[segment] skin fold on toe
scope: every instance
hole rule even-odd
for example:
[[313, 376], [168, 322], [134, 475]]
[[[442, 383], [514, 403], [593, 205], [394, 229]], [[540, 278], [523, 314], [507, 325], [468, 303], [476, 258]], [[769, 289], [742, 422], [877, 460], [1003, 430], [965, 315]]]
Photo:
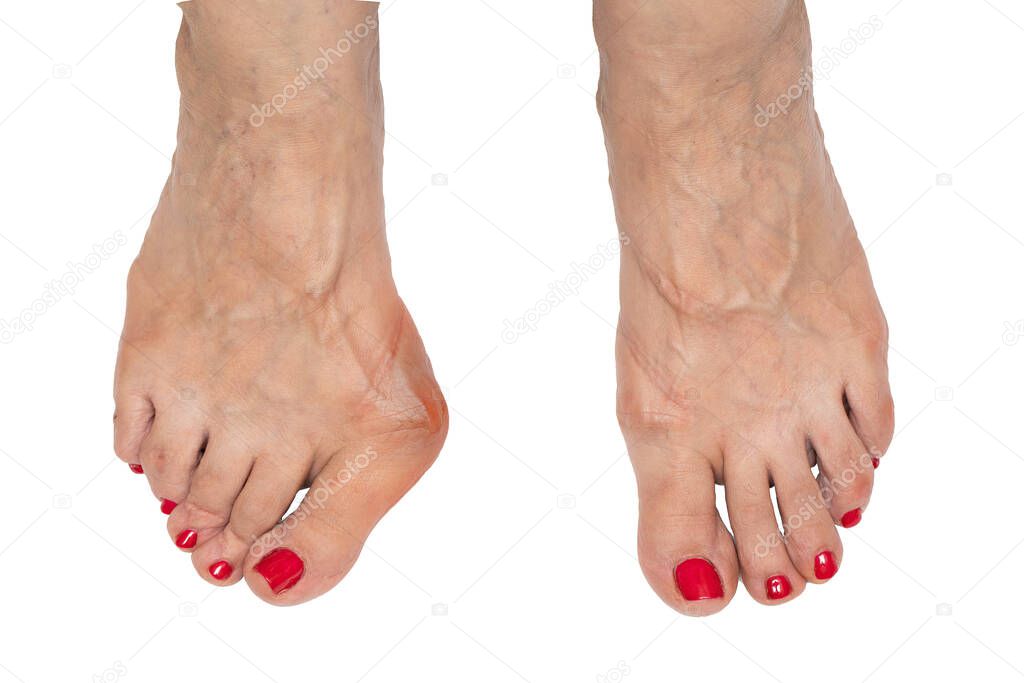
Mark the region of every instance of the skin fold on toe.
[[[115, 375], [115, 453], [148, 480], [156, 498], [152, 512], [166, 514], [169, 544], [190, 555], [198, 576], [221, 587], [246, 579], [256, 595], [275, 604], [292, 604], [317, 597], [348, 572], [371, 529], [422, 475], [438, 455], [447, 430], [447, 411], [415, 325], [395, 290], [384, 232], [382, 174], [384, 136], [376, 3], [267, 0], [242, 9], [233, 3], [183, 2], [184, 18], [177, 45], [177, 66], [182, 96], [178, 140], [171, 172], [141, 250], [129, 273], [127, 310]], [[282, 521], [298, 491], [312, 487], [296, 512]], [[292, 90], [297, 73], [307, 81]]]
[[[617, 349], [619, 418], [636, 473], [640, 495], [639, 557], [648, 581], [665, 603], [686, 614], [706, 615], [724, 608], [740, 579], [756, 601], [775, 606], [800, 596], [807, 583], [824, 583], [836, 576], [844, 558], [838, 528], [854, 526], [865, 516], [877, 463], [892, 439], [892, 403], [887, 376], [887, 325], [872, 285], [866, 259], [831, 166], [809, 88], [783, 113], [766, 108], [810, 67], [809, 27], [802, 1], [770, 0], [753, 3], [709, 3], [698, 0], [596, 0], [594, 16], [602, 69], [597, 98], [608, 150], [612, 192], [623, 240]], [[729, 529], [714, 508], [714, 485], [724, 485]], [[778, 515], [769, 493], [776, 487]], [[761, 111], [776, 111], [765, 124]]]

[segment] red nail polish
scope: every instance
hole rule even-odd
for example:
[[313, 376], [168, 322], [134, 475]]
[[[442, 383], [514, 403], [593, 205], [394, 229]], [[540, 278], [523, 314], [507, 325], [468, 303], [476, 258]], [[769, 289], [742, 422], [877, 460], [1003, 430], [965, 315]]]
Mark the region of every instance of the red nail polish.
[[177, 503], [168, 499], [162, 499], [160, 509], [162, 513], [166, 515], [170, 515], [177, 505]]
[[295, 585], [302, 577], [304, 573], [304, 564], [297, 554], [286, 548], [278, 548], [262, 558], [255, 566], [255, 570], [261, 574], [267, 582], [273, 594], [279, 594]]
[[724, 593], [721, 581], [713, 565], [703, 558], [692, 558], [679, 564], [675, 570], [676, 583], [686, 600], [691, 601], [722, 598]]
[[131, 463], [133, 464], [129, 464], [129, 467], [132, 472], [136, 474], [143, 474], [144, 472], [143, 467], [139, 464]]
[[779, 600], [785, 598], [791, 593], [792, 589], [791, 583], [785, 575], [776, 575], [767, 579], [766, 584], [766, 593], [769, 600]]
[[872, 464], [874, 469], [877, 469], [880, 463], [880, 459], [877, 457], [872, 457]]
[[229, 577], [233, 573], [233, 568], [231, 564], [222, 560], [211, 565], [208, 569], [211, 576], [215, 579], [221, 581]]
[[179, 533], [179, 534], [176, 538], [175, 543], [179, 548], [186, 549], [191, 549], [197, 544], [197, 532], [191, 529], [187, 529]]
[[862, 511], [858, 508], [845, 513], [840, 520], [841, 525], [845, 528], [849, 528], [858, 524], [862, 518]]
[[826, 580], [831, 578], [838, 572], [838, 566], [832, 551], [823, 551], [815, 557], [814, 572], [817, 579], [822, 580]]

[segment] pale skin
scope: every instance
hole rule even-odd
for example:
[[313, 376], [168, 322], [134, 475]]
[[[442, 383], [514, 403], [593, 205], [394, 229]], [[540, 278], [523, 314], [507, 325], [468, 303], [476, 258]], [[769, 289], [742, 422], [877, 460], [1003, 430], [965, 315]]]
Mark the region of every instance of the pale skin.
[[[383, 229], [382, 168], [383, 129], [375, 3], [326, 0], [271, 0], [246, 6], [196, 0], [186, 4], [177, 62], [183, 102], [173, 171], [128, 282], [129, 300], [115, 383], [115, 451], [127, 463], [141, 467], [168, 516], [168, 535], [190, 556], [200, 577], [218, 586], [245, 580], [257, 597], [288, 606], [320, 596], [344, 578], [376, 522], [409, 490], [437, 457], [447, 432], [447, 409], [415, 327], [394, 287]], [[850, 216], [831, 167], [809, 89], [765, 125], [754, 114], [799, 80], [810, 60], [807, 17], [799, 0], [722, 3], [705, 0], [596, 0], [594, 24], [603, 67], [597, 104], [605, 131], [613, 196], [623, 238], [618, 342], [618, 413], [638, 482], [640, 501], [639, 557], [644, 574], [660, 598], [682, 614], [705, 615], [719, 611], [734, 597], [739, 581], [757, 602], [780, 605], [832, 577], [844, 560], [838, 527], [855, 524], [868, 504], [877, 462], [892, 440], [893, 412], [886, 367], [887, 329]], [[359, 25], [370, 26], [339, 61], [270, 116], [253, 119], [253, 106], [272, 101], [298, 70]], [[715, 484], [725, 485], [729, 527], [715, 509]], [[296, 492], [308, 485], [307, 504], [281, 521]], [[780, 530], [769, 491], [774, 484], [784, 525]]]

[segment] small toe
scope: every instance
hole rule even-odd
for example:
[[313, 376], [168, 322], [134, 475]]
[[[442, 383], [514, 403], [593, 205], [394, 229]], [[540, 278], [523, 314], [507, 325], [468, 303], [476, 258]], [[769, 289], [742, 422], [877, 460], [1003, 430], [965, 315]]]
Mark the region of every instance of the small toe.
[[848, 382], [845, 392], [850, 422], [862, 442], [873, 457], [878, 458], [885, 454], [891, 443], [895, 428], [894, 401], [890, 390], [887, 374], [883, 373], [879, 379]]
[[842, 543], [828, 507], [823, 500], [822, 493], [800, 450], [796, 450], [791, 458], [776, 458], [769, 465], [775, 487], [785, 535], [786, 549], [793, 564], [806, 581], [816, 583], [827, 581], [837, 572], [842, 558]]
[[[678, 612], [692, 616], [706, 616], [722, 610], [735, 595], [739, 572], [735, 545], [716, 508], [715, 479], [710, 461], [695, 452], [667, 467], [637, 468], [640, 505], [638, 548], [641, 567], [649, 583], [662, 600]], [[664, 457], [659, 448], [644, 454], [644, 447], [632, 446], [631, 453], [635, 464]]]
[[790, 559], [783, 536], [779, 530], [769, 488], [769, 474], [763, 458], [741, 458], [732, 459], [726, 458], [725, 495], [743, 582], [750, 595], [758, 602], [769, 605], [780, 604], [801, 594], [805, 581]]
[[133, 472], [141, 473], [140, 450], [142, 444], [149, 432], [154, 416], [154, 408], [149, 399], [139, 395], [120, 395], [115, 399], [114, 430], [114, 450], [117, 457], [131, 466]]

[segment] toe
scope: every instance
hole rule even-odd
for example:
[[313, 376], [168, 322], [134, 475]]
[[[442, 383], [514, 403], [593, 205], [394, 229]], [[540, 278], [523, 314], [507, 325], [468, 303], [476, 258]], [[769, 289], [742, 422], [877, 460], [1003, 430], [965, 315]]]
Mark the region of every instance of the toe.
[[141, 473], [141, 464], [139, 456], [141, 446], [150, 429], [154, 415], [154, 408], [149, 399], [141, 395], [121, 394], [115, 398], [114, 430], [114, 450], [117, 457], [129, 464], [134, 472]]
[[220, 533], [212, 533], [192, 554], [193, 564], [202, 578], [217, 585], [227, 585], [239, 581], [246, 557], [253, 543], [279, 523], [308, 476], [308, 463], [312, 458], [298, 459], [262, 455], [257, 458], [245, 483], [234, 502], [226, 528]]
[[785, 532], [786, 548], [793, 564], [807, 582], [821, 583], [834, 576], [842, 559], [842, 544], [828, 507], [824, 502], [821, 491], [801, 451], [796, 450], [790, 458], [777, 458], [769, 463], [770, 473], [776, 489], [777, 498]]
[[779, 529], [769, 490], [769, 473], [762, 457], [742, 457], [731, 459], [726, 457], [725, 492], [730, 524], [734, 537], [743, 582], [750, 595], [759, 602], [770, 605], [780, 604], [800, 594], [806, 584], [788, 555], [783, 537]]
[[886, 372], [881, 377], [874, 380], [865, 380], [850, 382], [846, 388], [846, 398], [849, 410], [849, 419], [861, 441], [874, 458], [884, 455], [892, 441], [895, 426], [894, 405]]
[[246, 481], [253, 464], [254, 459], [243, 445], [224, 438], [212, 437], [193, 474], [188, 492], [175, 508], [168, 519], [167, 529], [172, 540], [182, 550], [190, 551], [220, 533], [228, 522], [234, 502]]
[[385, 449], [367, 448], [354, 454], [341, 454], [333, 456], [317, 475], [302, 502], [294, 512], [255, 542], [246, 557], [244, 573], [249, 587], [262, 599], [274, 605], [294, 605], [317, 597], [336, 585], [348, 572], [357, 558], [367, 537], [381, 517], [411, 488], [437, 456], [443, 435], [426, 443], [406, 444]]
[[859, 523], [862, 514], [868, 503], [873, 485], [874, 471], [872, 456], [866, 449], [844, 414], [838, 411], [829, 418], [820, 420], [810, 431], [810, 438], [818, 457], [819, 473], [818, 480], [823, 496], [836, 523], [844, 527], [851, 527]]
[[188, 492], [191, 477], [198, 460], [205, 436], [201, 425], [169, 412], [156, 415], [149, 433], [143, 441], [139, 450], [139, 460], [153, 492], [161, 501], [161, 509], [168, 514], [177, 503], [183, 500]]
[[715, 502], [715, 478], [710, 462], [699, 454], [687, 454], [668, 467], [645, 467], [640, 463], [657, 461], [664, 457], [660, 450], [645, 453], [645, 447], [632, 446], [631, 453], [637, 470], [640, 504], [638, 547], [640, 563], [648, 582], [663, 601], [681, 613], [693, 616], [704, 616], [720, 611], [734, 596], [738, 580], [738, 563], [733, 540], [718, 514]]

